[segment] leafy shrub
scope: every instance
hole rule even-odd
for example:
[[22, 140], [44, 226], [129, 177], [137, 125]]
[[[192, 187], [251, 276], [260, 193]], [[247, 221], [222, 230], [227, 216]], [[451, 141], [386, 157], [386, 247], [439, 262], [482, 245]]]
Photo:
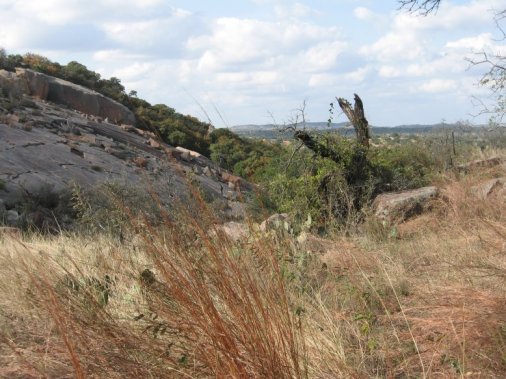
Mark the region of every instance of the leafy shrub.
[[393, 147], [384, 147], [371, 151], [371, 160], [374, 172], [374, 179], [376, 183], [376, 192], [397, 191], [418, 188], [428, 184], [435, 165], [434, 161], [427, 150], [415, 144], [406, 144]]
[[[315, 142], [315, 149], [325, 149], [326, 158], [319, 156], [308, 149], [294, 151], [297, 147], [291, 147], [280, 153], [257, 171], [254, 176], [267, 190], [269, 198], [279, 211], [291, 213], [294, 217], [297, 224], [302, 225], [310, 216], [313, 221], [313, 228], [323, 230], [331, 228], [346, 229], [362, 220], [364, 216], [362, 209], [372, 201], [377, 194], [387, 191], [397, 191], [421, 187], [429, 183], [434, 167], [434, 162], [428, 151], [414, 144], [407, 144], [390, 147], [374, 148], [366, 151], [356, 144], [355, 140], [345, 138], [333, 133], [311, 135]], [[240, 166], [242, 162], [235, 164]]]

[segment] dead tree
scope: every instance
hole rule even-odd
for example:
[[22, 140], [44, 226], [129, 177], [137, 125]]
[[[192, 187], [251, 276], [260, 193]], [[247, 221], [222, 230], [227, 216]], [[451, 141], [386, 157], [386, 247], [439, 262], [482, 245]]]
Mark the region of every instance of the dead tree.
[[[357, 142], [351, 153], [341, 151], [335, 146], [330, 146], [317, 135], [311, 134], [304, 130], [299, 130], [295, 132], [295, 138], [299, 140], [302, 144], [316, 155], [320, 157], [328, 158], [339, 164], [343, 164], [343, 170], [342, 174], [349, 188], [351, 197], [353, 198], [353, 208], [356, 210], [360, 209], [364, 203], [367, 190], [367, 184], [370, 178], [371, 172], [371, 166], [368, 156], [369, 143], [370, 135], [368, 122], [365, 116], [363, 103], [359, 96], [355, 93], [354, 98], [355, 102], [353, 108], [350, 102], [343, 98], [337, 98], [338, 104], [353, 126], [357, 137]], [[328, 174], [322, 180], [320, 184], [320, 191], [324, 196], [328, 196], [332, 191], [331, 184], [333, 180], [333, 174]], [[342, 215], [348, 213], [350, 210], [337, 209], [334, 213]], [[338, 204], [338, 208], [342, 208]]]
[[[366, 120], [362, 99], [356, 94], [354, 94], [355, 103], [353, 108], [349, 101], [343, 98], [336, 98], [341, 109], [351, 123], [355, 130], [358, 144], [363, 150], [367, 150], [369, 147], [370, 134], [368, 121]], [[295, 138], [299, 140], [309, 149], [319, 156], [332, 159], [338, 164], [342, 159], [341, 154], [333, 149], [324, 144], [319, 141], [305, 130], [300, 130], [295, 132]]]
[[337, 98], [339, 106], [343, 112], [347, 117], [353, 126], [355, 130], [357, 138], [358, 143], [365, 148], [369, 148], [369, 138], [370, 140], [369, 125], [367, 120], [365, 117], [363, 103], [360, 97], [356, 94], [354, 94], [354, 99], [355, 103], [353, 109], [349, 101], [343, 98]]

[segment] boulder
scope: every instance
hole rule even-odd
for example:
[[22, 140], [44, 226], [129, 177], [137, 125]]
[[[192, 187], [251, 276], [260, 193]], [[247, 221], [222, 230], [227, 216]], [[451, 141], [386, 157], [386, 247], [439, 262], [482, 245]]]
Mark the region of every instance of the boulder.
[[392, 223], [401, 222], [421, 213], [430, 208], [431, 199], [432, 200], [438, 197], [439, 191], [437, 187], [431, 186], [408, 191], [393, 193], [387, 193], [377, 196], [372, 205], [375, 216], [381, 220]]
[[100, 118], [106, 118], [116, 123], [131, 124], [135, 124], [135, 116], [130, 110], [121, 104], [99, 93], [73, 83], [57, 78], [27, 69], [17, 68], [16, 75], [24, 80], [28, 88], [28, 94], [43, 100], [47, 100], [55, 103], [64, 105], [86, 114], [93, 115]]
[[[192, 183], [205, 193], [205, 199], [223, 211], [218, 219], [230, 221], [243, 218], [242, 206], [237, 202], [237, 207], [228, 206], [235, 203], [227, 201], [225, 184], [218, 178], [219, 166], [204, 156], [194, 158], [187, 152], [182, 152], [159, 141], [162, 150], [146, 145], [146, 137], [127, 131], [128, 127], [90, 121], [80, 113], [52, 102], [34, 99], [39, 111], [35, 113], [15, 108], [11, 114], [1, 116], [0, 123], [0, 222], [6, 223], [7, 210], [25, 209], [27, 199], [43, 199], [47, 193], [64, 194], [78, 186], [87, 191], [107, 183], [115, 183], [126, 188], [138, 188], [161, 197], [159, 202], [170, 208], [177, 204], [191, 202], [188, 186]], [[46, 225], [39, 215], [24, 212], [21, 216], [13, 211], [9, 215], [10, 226], [24, 226], [30, 223]], [[19, 120], [34, 124], [31, 132], [18, 127], [10, 127], [2, 122], [4, 116], [9, 124], [19, 124]], [[192, 172], [191, 181], [183, 176], [183, 172]], [[238, 199], [237, 193], [231, 192], [230, 199]], [[237, 200], [248, 201], [247, 195]], [[176, 159], [165, 159], [172, 154]], [[193, 162], [183, 162], [184, 157]], [[138, 169], [147, 166], [147, 170]]]

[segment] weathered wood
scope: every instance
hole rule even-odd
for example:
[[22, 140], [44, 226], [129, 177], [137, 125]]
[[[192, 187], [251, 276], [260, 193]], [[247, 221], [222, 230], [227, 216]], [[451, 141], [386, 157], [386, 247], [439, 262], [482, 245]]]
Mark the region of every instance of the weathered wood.
[[367, 119], [366, 120], [362, 99], [356, 94], [354, 94], [354, 99], [355, 103], [353, 109], [350, 102], [343, 98], [337, 98], [338, 103], [343, 112], [347, 117], [351, 123], [354, 128], [356, 133], [357, 139], [360, 145], [364, 146], [365, 148], [369, 148], [369, 141], [370, 137], [369, 126]]

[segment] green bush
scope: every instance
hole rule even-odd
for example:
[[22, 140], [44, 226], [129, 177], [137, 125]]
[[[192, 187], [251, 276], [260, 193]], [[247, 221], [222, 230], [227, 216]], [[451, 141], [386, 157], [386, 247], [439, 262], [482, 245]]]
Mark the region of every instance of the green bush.
[[420, 145], [410, 144], [399, 145], [392, 147], [384, 147], [373, 149], [370, 154], [371, 162], [373, 168], [376, 192], [394, 191], [398, 191], [423, 187], [429, 183], [435, 166], [435, 163], [429, 152]]
[[[294, 217], [296, 225], [303, 225], [309, 217], [312, 221], [312, 227], [321, 230], [349, 228], [362, 220], [365, 216], [363, 209], [380, 193], [387, 191], [397, 191], [422, 187], [430, 182], [434, 168], [434, 162], [429, 152], [418, 145], [411, 143], [389, 147], [371, 148], [368, 152], [356, 144], [355, 140], [330, 133], [318, 135], [313, 137], [321, 147], [325, 149], [329, 157], [323, 158], [304, 148], [294, 152], [295, 146], [278, 151], [278, 154], [257, 170], [253, 176], [266, 190], [269, 200], [277, 211], [291, 213]], [[235, 167], [240, 167], [246, 161], [237, 162]]]

